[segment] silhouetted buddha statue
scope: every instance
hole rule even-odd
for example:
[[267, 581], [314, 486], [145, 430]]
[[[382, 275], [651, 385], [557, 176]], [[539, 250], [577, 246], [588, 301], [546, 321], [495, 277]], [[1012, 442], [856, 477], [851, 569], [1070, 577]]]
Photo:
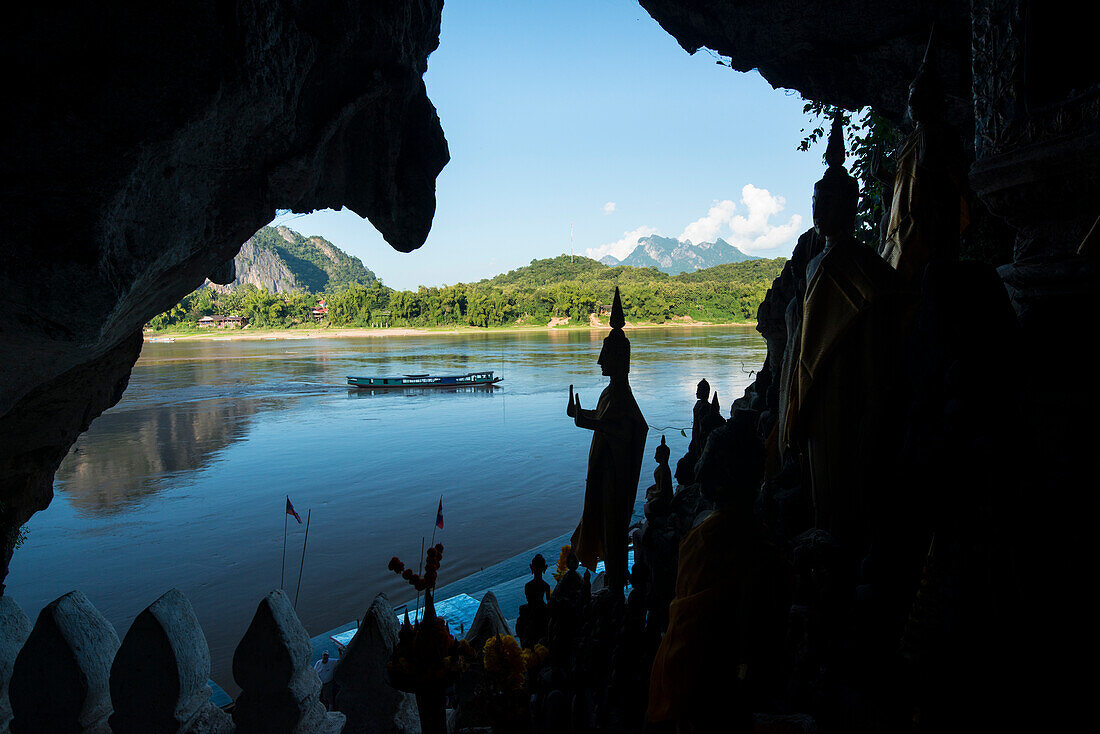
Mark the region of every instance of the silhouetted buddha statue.
[[717, 392], [715, 392], [712, 397], [708, 412], [704, 417], [702, 425], [703, 427], [700, 448], [700, 455], [705, 446], [711, 432], [725, 423], [725, 419], [721, 416], [721, 409]]
[[579, 561], [575, 553], [571, 550], [566, 559], [567, 570], [558, 581], [551, 594], [548, 610], [547, 645], [550, 651], [552, 666], [562, 673], [570, 672], [573, 662], [574, 643], [581, 627], [582, 613], [590, 598], [590, 590], [587, 583], [578, 572]]
[[703, 423], [710, 410], [709, 398], [710, 394], [710, 387], [709, 382], [705, 379], [701, 379], [697, 386], [697, 401], [693, 409], [693, 416], [691, 440], [688, 449], [695, 448], [697, 452], [702, 450], [703, 436]]
[[798, 445], [810, 474], [816, 525], [857, 549], [867, 541], [875, 491], [888, 491], [882, 486], [889, 455], [896, 451], [897, 431], [891, 431], [891, 418], [899, 412], [892, 395], [900, 381], [896, 299], [899, 276], [873, 250], [858, 243], [854, 237], [859, 185], [842, 166], [845, 157], [842, 122], [839, 113], [834, 119], [826, 156], [828, 171], [815, 186], [813, 204], [814, 226], [826, 242], [824, 250], [808, 264], [799, 360], [788, 419], [792, 441]]
[[524, 588], [527, 603], [520, 607], [516, 625], [516, 631], [524, 648], [531, 648], [548, 634], [548, 603], [551, 596], [551, 587], [542, 577], [548, 566], [541, 554], [536, 554], [529, 566], [533, 575], [532, 580], [527, 582]]
[[667, 621], [668, 605], [674, 593], [676, 570], [676, 547], [680, 539], [668, 522], [674, 498], [671, 473], [668, 464], [670, 452], [663, 436], [661, 443], [656, 449], [655, 456], [658, 465], [654, 471], [654, 484], [647, 490], [645, 506], [646, 523], [636, 548], [634, 574], [640, 572], [637, 563], [640, 557], [644, 562], [643, 568], [648, 575], [647, 581], [646, 604], [650, 614], [650, 628], [662, 632]]
[[593, 431], [589, 460], [582, 518], [570, 541], [573, 551], [586, 567], [594, 569], [599, 558], [604, 558], [608, 587], [622, 592], [627, 578], [627, 532], [634, 505], [648, 426], [632, 394], [628, 380], [630, 344], [622, 330], [625, 323], [619, 292], [616, 288], [610, 321], [613, 331], [605, 338], [599, 360], [603, 374], [611, 379], [603, 392], [594, 411], [581, 408], [579, 395], [574, 396], [571, 385], [567, 415], [573, 418], [577, 426]]
[[759, 704], [759, 698], [752, 695], [758, 681], [764, 680], [780, 654], [785, 628], [784, 595], [775, 593], [785, 574], [777, 551], [765, 538], [752, 509], [762, 476], [764, 447], [755, 433], [754, 421], [733, 419], [711, 436], [704, 456], [713, 456], [716, 443], [723, 443], [722, 459], [724, 472], [701, 467], [701, 477], [714, 479], [713, 495], [717, 501], [717, 507], [680, 542], [674, 599], [669, 607], [667, 633], [662, 637], [651, 671], [647, 716], [653, 721], [677, 721], [680, 731], [717, 732], [752, 732], [751, 706]]
[[691, 438], [687, 453], [678, 461], [675, 476], [678, 483], [685, 486], [692, 484], [694, 480], [694, 467], [705, 445], [705, 433], [704, 424], [712, 409], [709, 402], [710, 386], [706, 379], [701, 379], [697, 386], [697, 401], [693, 408], [693, 414]]
[[931, 261], [952, 262], [958, 259], [961, 232], [969, 223], [969, 212], [965, 197], [967, 166], [958, 134], [946, 121], [944, 93], [932, 57], [932, 41], [930, 37], [925, 57], [909, 90], [908, 115], [916, 127], [899, 151], [886, 241], [882, 254], [883, 258], [896, 269], [907, 283], [918, 285], [925, 266]]
[[672, 475], [668, 464], [670, 452], [663, 435], [660, 445], [656, 448], [654, 458], [658, 465], [653, 472], [654, 484], [648, 489], [646, 494], [645, 511], [646, 517], [651, 520], [668, 515], [673, 497]]

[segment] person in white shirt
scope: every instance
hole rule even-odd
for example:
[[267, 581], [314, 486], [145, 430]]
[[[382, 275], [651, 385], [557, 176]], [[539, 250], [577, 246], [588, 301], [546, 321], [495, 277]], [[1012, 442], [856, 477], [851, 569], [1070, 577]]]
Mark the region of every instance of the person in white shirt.
[[332, 710], [335, 704], [333, 675], [336, 667], [339, 661], [330, 659], [328, 652], [323, 652], [320, 660], [315, 663], [314, 668], [318, 675], [322, 684], [320, 699], [328, 710]]

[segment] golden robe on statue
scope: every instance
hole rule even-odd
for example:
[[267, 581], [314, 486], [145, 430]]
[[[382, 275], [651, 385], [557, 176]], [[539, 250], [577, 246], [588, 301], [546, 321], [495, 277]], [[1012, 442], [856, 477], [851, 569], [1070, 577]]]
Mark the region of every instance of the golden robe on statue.
[[949, 131], [919, 125], [900, 150], [894, 184], [887, 240], [881, 256], [908, 282], [913, 283], [923, 275], [924, 266], [933, 260], [956, 260], [958, 256], [958, 236], [969, 224], [969, 211], [965, 196], [965, 171], [958, 168], [957, 162], [964, 159]]
[[650, 721], [689, 719], [709, 732], [707, 725], [721, 721], [721, 731], [740, 731], [751, 725], [751, 701], [747, 700], [744, 685], [750, 667], [763, 662], [760, 658], [777, 654], [770, 628], [765, 598], [773, 595], [770, 585], [780, 583], [783, 573], [775, 548], [760, 539], [751, 522], [736, 517], [732, 509], [718, 509], [685, 537], [680, 546], [675, 600], [670, 604], [668, 630], [660, 644], [651, 670], [648, 711]]
[[[595, 411], [584, 410], [579, 425], [593, 428], [582, 517], [571, 539], [572, 550], [584, 566], [594, 570], [598, 560], [603, 559], [610, 585], [624, 584], [627, 576], [627, 532], [635, 503], [648, 426], [633, 396], [628, 382], [610, 385], [602, 392]], [[591, 426], [584, 425], [592, 417], [596, 423]]]
[[898, 302], [898, 275], [872, 250], [853, 241], [841, 246], [830, 246], [809, 268], [797, 368], [793, 372], [785, 430], [787, 441], [801, 445], [809, 466], [816, 525], [844, 541], [866, 541], [878, 494], [889, 490], [883, 483], [901, 431], [891, 430], [897, 417], [895, 392], [903, 377]]

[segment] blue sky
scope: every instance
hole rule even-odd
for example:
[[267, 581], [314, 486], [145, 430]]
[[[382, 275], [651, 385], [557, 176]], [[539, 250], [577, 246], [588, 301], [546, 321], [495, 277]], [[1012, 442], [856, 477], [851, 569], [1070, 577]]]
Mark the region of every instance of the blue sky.
[[443, 12], [440, 48], [431, 55], [425, 81], [448, 140], [451, 160], [437, 181], [438, 208], [428, 243], [411, 255], [394, 252], [368, 222], [347, 210], [283, 216], [277, 220], [306, 235], [319, 234], [361, 259], [389, 285], [398, 288], [470, 282], [569, 251], [572, 221], [576, 254], [626, 254], [638, 236], [652, 233], [701, 241], [720, 236], [754, 255], [788, 256], [798, 234], [809, 227], [812, 186], [823, 171], [819, 152], [796, 151], [805, 119], [799, 95], [771, 88], [756, 72], [744, 74], [719, 65], [705, 49], [690, 57], [634, 0], [447, 0]]

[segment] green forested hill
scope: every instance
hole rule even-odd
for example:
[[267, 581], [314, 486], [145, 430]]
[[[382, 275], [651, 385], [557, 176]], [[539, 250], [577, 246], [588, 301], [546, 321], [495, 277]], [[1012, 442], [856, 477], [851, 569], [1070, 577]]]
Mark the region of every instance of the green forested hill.
[[624, 266], [610, 267], [588, 257], [561, 255], [554, 258], [532, 260], [530, 264], [504, 274], [480, 281], [478, 285], [501, 287], [512, 287], [533, 288], [571, 281], [622, 283], [648, 282], [668, 279], [670, 276], [653, 267], [639, 268]]
[[[337, 287], [329, 286], [322, 291], [273, 294], [250, 285], [225, 295], [201, 288], [171, 310], [150, 322], [156, 329], [196, 322], [203, 314], [244, 314], [256, 326], [289, 326], [312, 323], [311, 310], [319, 299], [326, 299], [329, 309], [326, 321], [334, 325], [481, 326], [546, 325], [554, 317], [568, 317], [572, 323], [588, 324], [590, 315], [611, 302], [615, 286], [620, 287], [627, 320], [660, 323], [680, 316], [718, 324], [754, 320], [757, 308], [786, 260], [781, 258], [728, 264], [672, 276], [653, 268], [611, 267], [588, 258], [564, 256], [533, 261], [527, 266], [475, 283], [419, 288], [415, 291], [398, 291], [384, 286], [377, 278], [368, 283], [353, 279]], [[262, 242], [320, 267], [304, 252], [268, 239]], [[279, 231], [271, 230], [277, 238], [286, 240]]]

